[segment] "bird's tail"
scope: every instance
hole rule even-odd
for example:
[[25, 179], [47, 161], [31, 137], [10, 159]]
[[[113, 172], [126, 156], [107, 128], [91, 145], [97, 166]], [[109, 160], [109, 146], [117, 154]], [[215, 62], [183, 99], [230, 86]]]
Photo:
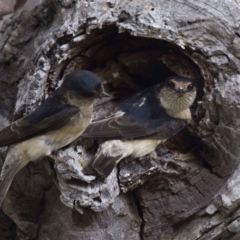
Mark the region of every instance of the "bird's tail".
[[107, 156], [101, 151], [99, 151], [96, 155], [83, 170], [83, 173], [86, 175], [91, 175], [97, 172], [100, 176], [104, 178], [108, 177], [116, 165], [121, 156], [117, 156], [113, 157], [111, 156]]
[[5, 173], [0, 181], [1, 181], [0, 184], [0, 207], [1, 207], [8, 191], [11, 184], [14, 178], [15, 174], [22, 168], [18, 166], [20, 165], [18, 165], [16, 166]]

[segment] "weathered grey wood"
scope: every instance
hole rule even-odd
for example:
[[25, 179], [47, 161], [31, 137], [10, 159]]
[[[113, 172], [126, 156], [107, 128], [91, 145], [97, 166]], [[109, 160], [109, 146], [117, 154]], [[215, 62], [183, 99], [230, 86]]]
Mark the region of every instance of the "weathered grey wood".
[[[240, 8], [239, 1], [229, 0], [216, 1], [212, 0], [170, 0], [120, 1], [116, 0], [102, 1], [41, 0], [33, 3], [27, 2], [21, 10], [3, 22], [0, 38], [0, 127], [4, 127], [13, 120], [26, 115], [38, 106], [55, 88], [61, 81], [63, 75], [73, 69], [82, 68], [94, 71], [102, 80], [106, 89], [118, 100], [149, 85], [162, 81], [165, 77], [176, 74], [194, 78], [198, 86], [198, 98], [192, 109], [193, 120], [186, 129], [168, 142], [166, 146], [169, 151], [156, 150], [159, 156], [176, 161], [164, 165], [162, 161], [152, 159], [148, 156], [140, 160], [132, 159], [123, 160], [109, 178], [105, 180], [81, 174], [82, 168], [97, 150], [97, 141], [80, 139], [69, 147], [59, 151], [51, 157], [29, 165], [17, 175], [7, 197], [0, 216], [0, 221], [4, 223], [0, 228], [0, 236], [8, 240], [16, 236], [20, 239], [155, 239], [174, 240], [190, 239], [231, 239], [240, 229], [239, 217], [240, 195], [240, 169], [239, 165], [240, 145], [238, 140], [240, 136], [240, 74], [240, 26]], [[114, 108], [116, 101], [95, 103], [94, 119], [103, 118], [108, 111]], [[1, 149], [0, 160], [2, 164], [6, 152], [6, 148]]]

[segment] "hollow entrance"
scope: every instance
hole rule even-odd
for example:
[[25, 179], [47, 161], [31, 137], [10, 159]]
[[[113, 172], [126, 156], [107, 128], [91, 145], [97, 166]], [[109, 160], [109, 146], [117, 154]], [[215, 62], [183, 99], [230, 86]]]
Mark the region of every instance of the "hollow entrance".
[[[115, 97], [113, 102], [103, 105], [98, 102], [95, 107], [94, 119], [96, 120], [104, 117], [108, 111], [114, 108], [118, 101], [131, 95], [145, 88], [156, 84], [162, 82], [167, 78], [171, 76], [178, 75], [194, 79], [196, 83], [198, 92], [196, 100], [192, 107], [192, 116], [195, 121], [199, 121], [202, 115], [196, 103], [202, 98], [204, 81], [199, 68], [188, 56], [192, 53], [190, 49], [184, 49], [174, 44], [165, 41], [132, 36], [128, 33], [118, 33], [118, 28], [110, 26], [103, 29], [98, 29], [94, 31], [83, 40], [80, 45], [76, 46], [79, 50], [79, 54], [71, 60], [67, 68], [86, 69], [93, 71], [97, 74], [104, 84], [104, 89]], [[190, 135], [189, 128], [193, 133], [195, 125], [194, 120], [188, 127], [172, 138], [168, 142], [168, 148], [182, 152], [186, 152], [193, 147], [200, 142], [192, 133]]]
[[185, 54], [185, 52], [190, 54], [190, 50], [183, 49], [176, 45], [165, 41], [140, 37], [136, 37], [132, 36], [128, 33], [119, 33], [117, 28], [113, 26], [95, 30], [82, 41], [79, 51], [79, 55], [73, 58], [69, 65], [70, 67], [73, 63], [76, 68], [88, 69], [95, 72], [104, 82], [105, 88], [109, 91], [121, 96], [121, 90], [124, 90], [123, 96], [124, 95], [130, 92], [138, 91], [142, 89], [153, 85], [163, 81], [168, 77], [175, 75], [185, 76], [196, 80], [198, 87], [198, 99], [202, 97], [203, 80], [198, 66], [189, 58]]
[[[87, 69], [96, 73], [103, 83], [105, 90], [114, 97], [110, 100], [102, 99], [96, 102], [94, 108], [93, 120], [98, 120], [106, 117], [115, 108], [119, 101], [147, 87], [163, 82], [167, 78], [174, 75], [178, 75], [194, 79], [197, 86], [197, 97], [195, 103], [191, 106], [192, 120], [188, 126], [176, 135], [170, 138], [165, 144], [167, 152], [162, 152], [161, 146], [157, 148], [157, 154], [160, 158], [152, 160], [151, 156], [143, 157], [140, 162], [139, 159], [125, 159], [118, 164], [119, 168], [119, 172], [114, 171], [108, 178], [104, 179], [99, 177], [87, 184], [85, 180], [86, 176], [82, 174], [80, 179], [74, 175], [67, 183], [75, 186], [75, 191], [79, 191], [78, 187], [81, 186], [80, 194], [76, 197], [72, 196], [69, 191], [65, 191], [65, 187], [61, 190], [66, 202], [70, 203], [75, 201], [79, 202], [79, 206], [90, 206], [94, 209], [102, 209], [112, 203], [117, 195], [120, 187], [123, 192], [127, 192], [132, 190], [150, 180], [152, 181], [156, 178], [157, 186], [165, 188], [165, 181], [171, 184], [172, 174], [178, 173], [183, 175], [185, 179], [191, 171], [200, 171], [204, 166], [209, 167], [201, 155], [202, 149], [204, 145], [197, 133], [198, 123], [205, 114], [197, 102], [203, 98], [203, 87], [206, 82], [201, 75], [202, 71], [202, 67], [195, 64], [191, 57], [192, 51], [189, 49], [184, 49], [174, 44], [165, 41], [132, 36], [128, 33], [119, 33], [116, 27], [109, 26], [103, 29], [98, 29], [85, 36], [80, 36], [81, 41], [76, 42], [72, 41], [70, 56], [74, 53], [74, 57], [64, 65], [65, 73], [75, 69]], [[81, 138], [75, 145], [75, 151], [78, 153], [81, 164], [81, 170], [95, 154], [101, 141], [90, 139], [85, 139]], [[181, 166], [175, 163], [168, 165], [168, 169], [164, 169], [164, 163], [160, 159], [175, 160], [175, 157], [188, 163]], [[89, 193], [93, 190], [101, 200], [92, 197]], [[106, 191], [109, 197], [101, 193]], [[86, 199], [90, 200], [86, 205]]]

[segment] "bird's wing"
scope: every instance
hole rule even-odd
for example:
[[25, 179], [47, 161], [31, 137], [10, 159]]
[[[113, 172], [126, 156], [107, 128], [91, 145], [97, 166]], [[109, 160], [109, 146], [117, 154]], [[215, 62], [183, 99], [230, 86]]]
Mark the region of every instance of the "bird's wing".
[[151, 136], [161, 138], [167, 138], [174, 135], [180, 131], [188, 124], [188, 120], [177, 119], [167, 116], [166, 114], [161, 117], [156, 119], [150, 118], [145, 122], [141, 122], [136, 119], [134, 120], [131, 119], [125, 114], [119, 117], [115, 117], [94, 122], [90, 124], [82, 135], [84, 137], [88, 138], [111, 139], [131, 139]]
[[0, 207], [1, 209], [4, 200], [11, 184], [16, 174], [21, 168], [20, 165], [22, 164], [17, 164], [17, 165], [12, 168], [11, 168], [4, 173], [4, 179], [3, 177], [0, 181]]
[[56, 130], [62, 127], [68, 123], [74, 115], [81, 111], [76, 107], [72, 106], [62, 103], [58, 103], [53, 105], [49, 105], [47, 104], [43, 104], [31, 114], [25, 117], [14, 122], [0, 131], [0, 147], [1, 147], [17, 143], [26, 140], [30, 138], [44, 133], [50, 130]]
[[94, 122], [89, 125], [81, 137], [95, 138], [110, 139], [130, 139], [146, 137], [156, 135], [161, 138], [167, 138], [175, 134], [181, 130], [187, 125], [188, 121], [186, 120], [176, 119], [169, 116], [165, 110], [161, 105], [157, 96], [162, 86], [163, 85], [157, 85], [150, 88], [144, 90], [139, 93], [132, 96], [132, 97], [125, 100], [118, 105], [115, 115], [111, 118], [106, 119]]
[[16, 159], [17, 156], [10, 151], [9, 159], [8, 157], [7, 157], [2, 168], [1, 174], [0, 177], [0, 209], [10, 186], [15, 176], [29, 161], [22, 161], [22, 159]]

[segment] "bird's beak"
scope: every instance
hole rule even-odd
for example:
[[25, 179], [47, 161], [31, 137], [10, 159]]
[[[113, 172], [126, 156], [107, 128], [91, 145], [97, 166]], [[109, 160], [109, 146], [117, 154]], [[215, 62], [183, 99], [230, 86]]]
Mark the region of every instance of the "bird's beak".
[[100, 95], [100, 97], [110, 97], [110, 96], [107, 92], [103, 91], [102, 92]]
[[184, 93], [184, 89], [182, 88], [177, 88], [176, 91], [178, 93]]

